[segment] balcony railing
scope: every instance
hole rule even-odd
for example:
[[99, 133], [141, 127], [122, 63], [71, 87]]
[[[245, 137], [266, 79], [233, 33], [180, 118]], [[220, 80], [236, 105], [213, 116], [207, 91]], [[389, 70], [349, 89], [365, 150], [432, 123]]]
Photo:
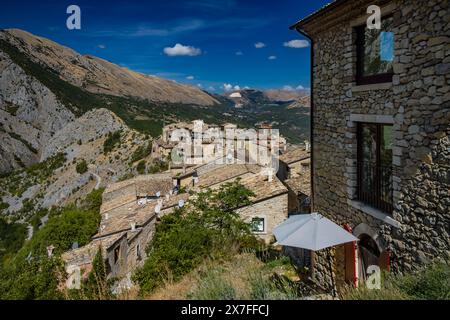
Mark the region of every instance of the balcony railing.
[[368, 162], [358, 162], [358, 200], [367, 204], [386, 213], [391, 214], [393, 210], [393, 199], [392, 176], [392, 166], [376, 166], [375, 164]]

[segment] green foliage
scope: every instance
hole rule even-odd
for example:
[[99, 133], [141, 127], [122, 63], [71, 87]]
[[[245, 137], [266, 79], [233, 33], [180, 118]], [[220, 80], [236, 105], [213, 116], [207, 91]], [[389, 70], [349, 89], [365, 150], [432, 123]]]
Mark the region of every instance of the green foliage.
[[25, 169], [17, 170], [4, 177], [0, 178], [0, 186], [2, 190], [7, 190], [11, 195], [21, 197], [24, 192], [31, 186], [45, 183], [49, 177], [53, 174], [55, 170], [63, 166], [66, 160], [65, 155], [59, 152], [58, 154], [40, 163], [35, 164]]
[[133, 279], [140, 284], [142, 293], [149, 293], [169, 278], [177, 280], [195, 268], [207, 257], [214, 259], [227, 256], [233, 253], [233, 248], [237, 250], [245, 243], [250, 243], [249, 238], [254, 239], [247, 224], [243, 222], [234, 210], [237, 204], [245, 204], [250, 202], [249, 197], [253, 194], [237, 182], [226, 184], [216, 191], [209, 190], [198, 194], [197, 199], [191, 201], [188, 206], [176, 210], [169, 215], [163, 217], [161, 221], [157, 226], [155, 235], [151, 246], [147, 249], [149, 257], [142, 269], [138, 270]]
[[18, 223], [8, 223], [4, 218], [0, 217], [0, 262], [1, 264], [7, 259], [17, 252], [22, 246], [26, 238], [27, 232], [26, 225]]
[[5, 203], [1, 201], [1, 198], [0, 200], [0, 212], [2, 212], [2, 211], [7, 209], [11, 206], [7, 203]]
[[107, 154], [113, 150], [117, 145], [120, 145], [121, 133], [120, 131], [117, 131], [113, 133], [108, 133], [108, 136], [103, 145], [104, 153]]
[[77, 162], [76, 168], [76, 172], [80, 174], [83, 174], [87, 172], [88, 171], [88, 167], [87, 163], [83, 158], [78, 164]]
[[380, 290], [371, 290], [362, 285], [356, 289], [352, 288], [347, 288], [343, 294], [343, 298], [349, 300], [450, 300], [450, 264], [443, 262], [441, 263], [434, 263], [421, 269], [413, 273], [401, 276], [397, 276], [390, 274], [383, 274], [382, 281], [382, 286]]
[[69, 294], [69, 298], [79, 300], [83, 299], [92, 300], [109, 300], [113, 298], [110, 288], [112, 283], [107, 278], [106, 265], [102, 255], [102, 249], [100, 245], [96, 254], [93, 260], [91, 272], [88, 275], [82, 282], [81, 285], [80, 290], [72, 290]]
[[139, 162], [136, 168], [137, 172], [140, 174], [144, 174], [146, 170], [146, 164], [145, 160], [143, 160]]
[[152, 146], [150, 141], [146, 145], [140, 146], [136, 149], [134, 153], [132, 154], [130, 162], [133, 163], [137, 162], [137, 161], [141, 160], [150, 155]]
[[63, 263], [59, 257], [55, 257], [49, 258], [45, 256], [38, 257], [40, 258], [35, 257], [29, 261], [22, 259], [17, 261], [0, 270], [0, 298], [4, 300], [31, 300], [35, 299], [42, 300], [56, 300], [64, 298], [58, 288], [60, 281], [64, 279], [65, 273]]
[[168, 166], [167, 162], [155, 160], [152, 164], [149, 169], [149, 173], [152, 174], [160, 173], [168, 170]]
[[[78, 242], [80, 246], [87, 244], [98, 229], [100, 218], [99, 208], [101, 204], [101, 195], [104, 190], [94, 190], [87, 197], [80, 207], [70, 206], [65, 208], [52, 210], [49, 214], [49, 219], [45, 225], [35, 232], [31, 240], [27, 241], [17, 253], [4, 262], [0, 269], [0, 299], [61, 299], [62, 295], [57, 287], [65, 278], [65, 273], [63, 269], [63, 264], [60, 258], [60, 254], [70, 249], [74, 242]], [[54, 246], [53, 257], [47, 258], [47, 246]]]

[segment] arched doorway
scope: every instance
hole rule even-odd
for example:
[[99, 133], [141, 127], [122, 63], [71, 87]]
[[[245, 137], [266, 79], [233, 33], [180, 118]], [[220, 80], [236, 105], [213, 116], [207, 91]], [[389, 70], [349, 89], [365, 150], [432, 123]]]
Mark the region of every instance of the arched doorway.
[[350, 284], [357, 286], [356, 285], [367, 280], [367, 270], [369, 266], [374, 265], [380, 267], [381, 270], [389, 270], [389, 265], [390, 261], [389, 251], [385, 249], [384, 243], [376, 232], [366, 224], [360, 224], [352, 230], [348, 225], [346, 229], [360, 240], [356, 243], [349, 243], [345, 245], [345, 281]]
[[358, 277], [359, 281], [366, 281], [367, 277], [367, 270], [370, 266], [374, 265], [379, 266], [381, 253], [376, 242], [370, 236], [366, 234], [359, 235], [358, 247], [357, 245], [358, 251]]

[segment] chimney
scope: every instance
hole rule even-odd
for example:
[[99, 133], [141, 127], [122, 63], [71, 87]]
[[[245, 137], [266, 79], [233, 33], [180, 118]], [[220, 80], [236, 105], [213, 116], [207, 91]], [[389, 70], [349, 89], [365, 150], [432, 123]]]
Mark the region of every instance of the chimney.
[[305, 141], [305, 151], [309, 152], [310, 150], [310, 142], [306, 140]]

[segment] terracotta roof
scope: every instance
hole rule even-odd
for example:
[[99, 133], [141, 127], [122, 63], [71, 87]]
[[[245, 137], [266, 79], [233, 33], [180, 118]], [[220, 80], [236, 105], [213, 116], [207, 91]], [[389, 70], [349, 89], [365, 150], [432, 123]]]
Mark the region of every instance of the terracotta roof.
[[290, 189], [296, 193], [302, 193], [308, 196], [311, 196], [311, 181], [310, 174], [306, 173], [299, 176], [285, 180], [284, 182], [288, 187]]
[[71, 264], [80, 265], [84, 264], [91, 263], [97, 253], [99, 246], [101, 246], [104, 255], [107, 249], [108, 248], [125, 235], [125, 233], [119, 233], [121, 234], [116, 234], [109, 237], [95, 240], [84, 246], [79, 248], [68, 251], [62, 254], [62, 258], [66, 264]]
[[260, 173], [261, 167], [257, 165], [241, 164], [230, 164], [228, 165], [222, 166], [210, 171], [204, 173], [199, 175], [199, 187], [210, 187], [224, 182], [244, 175], [248, 173], [251, 174]]
[[288, 190], [278, 178], [274, 174], [272, 181], [269, 182], [267, 176], [260, 174], [256, 174], [252, 176], [245, 178], [240, 181], [241, 184], [253, 192], [256, 195], [250, 199], [253, 202], [258, 202], [262, 200], [270, 198], [288, 192]]
[[295, 149], [287, 152], [279, 156], [279, 160], [285, 162], [283, 163], [289, 164], [310, 158], [310, 152], [305, 150], [304, 148], [297, 148]]

